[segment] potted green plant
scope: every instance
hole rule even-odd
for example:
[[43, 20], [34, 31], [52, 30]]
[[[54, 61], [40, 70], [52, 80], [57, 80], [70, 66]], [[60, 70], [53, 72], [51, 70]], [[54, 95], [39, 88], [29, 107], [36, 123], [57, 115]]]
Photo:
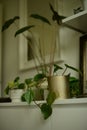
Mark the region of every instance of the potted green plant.
[[[44, 117], [44, 119], [47, 119], [52, 113], [52, 105], [55, 100], [56, 99], [60, 97], [63, 99], [64, 98], [70, 98], [71, 95], [69, 94], [71, 94], [70, 91], [73, 92], [70, 90], [69, 92], [69, 84], [73, 85], [72, 84], [70, 81], [72, 80], [69, 81], [70, 78], [71, 80], [70, 74], [65, 75], [65, 71], [66, 73], [67, 69], [71, 69], [81, 74], [81, 72], [77, 69], [73, 67], [66, 64], [65, 63], [65, 68], [63, 68], [60, 66], [56, 64], [54, 64], [54, 73], [57, 73], [58, 70], [63, 69], [63, 71], [61, 75], [61, 76], [58, 76], [57, 74], [53, 76], [51, 76], [51, 78], [55, 78], [56, 77], [60, 79], [62, 77], [64, 78], [64, 81], [67, 86], [55, 86], [57, 87], [56, 92], [54, 88], [56, 87], [51, 85], [50, 86], [49, 81], [47, 86], [48, 92], [45, 103], [37, 103], [37, 100], [35, 100], [35, 96], [34, 94], [33, 87], [36, 87], [38, 90], [38, 88], [42, 89], [41, 86], [43, 82], [48, 80], [50, 78], [43, 73], [36, 74], [33, 78], [29, 78], [25, 79], [25, 83], [27, 87], [25, 88], [27, 88], [25, 93], [23, 94], [22, 99], [23, 101], [27, 101], [28, 104], [30, 104], [33, 100], [34, 102], [40, 109]], [[62, 90], [61, 92], [61, 89], [58, 88], [63, 87]], [[58, 82], [60, 82], [59, 79]]]
[[23, 94], [25, 90], [25, 84], [20, 82], [19, 79], [20, 81], [20, 77], [16, 77], [13, 81], [9, 82], [8, 83], [7, 87], [5, 89], [5, 94], [10, 96], [10, 97], [13, 103], [14, 102], [20, 102], [21, 101], [21, 97]]
[[[60, 69], [64, 69], [56, 64], [54, 64], [54, 58], [56, 46], [55, 47], [56, 42], [54, 41], [53, 45], [54, 45], [53, 49], [52, 54], [50, 52], [50, 60], [49, 64], [46, 64], [45, 56], [43, 56], [40, 47], [39, 49], [36, 41], [36, 47], [37, 47], [40, 58], [39, 59], [35, 51], [33, 50], [32, 39], [33, 38], [35, 39], [32, 31], [30, 30], [36, 26], [34, 25], [29, 25], [17, 30], [15, 34], [15, 37], [20, 34], [24, 34], [23, 35], [26, 39], [27, 41], [28, 39], [28, 43], [32, 51], [32, 53], [35, 65], [38, 73], [32, 78], [26, 79], [25, 82], [26, 88], [26, 92], [23, 94], [22, 99], [22, 100], [26, 101], [30, 104], [33, 100], [40, 109], [43, 114], [45, 120], [46, 119], [52, 114], [52, 105], [55, 100], [57, 96], [55, 93], [55, 91], [51, 91], [54, 89], [48, 89], [49, 91], [47, 96], [46, 101], [45, 103], [39, 104], [36, 102], [34, 93], [32, 89], [34, 87], [39, 88], [44, 81], [47, 81], [48, 77], [50, 77], [54, 76], [54, 72], [55, 73]], [[35, 20], [39, 20], [45, 24], [48, 24], [46, 25], [51, 26], [51, 24], [47, 18], [37, 14], [33, 14], [29, 16], [35, 19]], [[2, 31], [3, 31], [10, 27], [10, 25], [11, 25], [16, 22], [15, 21], [19, 19], [20, 20], [19, 16], [16, 16], [12, 18], [8, 20], [7, 20], [3, 26]], [[64, 74], [68, 67], [69, 68], [79, 72], [78, 70], [73, 67], [66, 65], [65, 65], [66, 67], [62, 75], [64, 75]], [[24, 33], [26, 31], [28, 31], [30, 35], [31, 33], [32, 38]], [[39, 64], [39, 66], [38, 68], [35, 60], [36, 58]], [[51, 8], [53, 12], [53, 8], [51, 6]], [[48, 85], [50, 88], [49, 84]]]
[[[31, 41], [31, 38], [25, 35], [24, 33], [25, 31], [29, 31], [31, 34], [31, 30], [34, 26], [35, 25], [31, 25], [24, 27], [16, 31], [18, 32], [15, 33], [15, 37], [16, 36], [22, 33], [23, 35], [29, 42], [28, 42], [30, 47], [31, 47], [32, 52], [34, 59], [36, 58], [39, 64], [39, 71], [38, 69], [35, 61], [34, 60], [38, 74], [32, 79], [34, 80], [30, 80], [30, 78], [28, 82], [28, 80], [24, 83], [27, 85], [27, 89], [22, 99], [26, 100], [28, 103], [32, 103], [30, 102], [33, 101], [36, 103], [34, 99], [34, 95], [32, 90], [31, 87], [28, 86], [39, 86], [40, 83], [43, 82], [43, 77], [46, 77], [47, 76], [49, 72], [51, 73], [51, 70], [53, 65], [52, 64], [54, 63], [51, 63], [51, 65], [46, 66], [45, 61], [42, 55], [40, 48], [38, 49], [40, 50], [38, 50], [41, 57], [39, 58], [43, 59], [41, 61], [39, 60], [37, 55], [35, 54], [34, 53]], [[41, 110], [41, 111], [44, 115], [44, 119], [47, 119], [52, 113], [52, 108], [51, 106], [54, 101], [56, 97], [54, 92], [52, 93], [51, 91], [48, 95], [49, 99], [48, 97], [46, 101], [47, 101], [47, 102], [41, 105], [38, 105]], [[9, 28], [11, 24], [12, 26], [13, 22], [14, 24], [16, 20], [20, 19], [19, 16], [16, 16], [6, 21], [2, 28], [2, 32], [3, 31]], [[51, 25], [47, 18], [44, 17], [39, 15], [33, 14], [34, 15], [29, 16], [39, 20], [41, 20], [43, 23], [48, 24], [49, 27]], [[49, 59], [53, 59], [54, 53], [52, 57], [52, 58]], [[48, 70], [50, 67], [50, 71], [49, 71]]]
[[55, 92], [56, 93], [56, 97], [61, 98], [59, 99], [70, 98], [70, 89], [71, 91], [70, 86], [71, 85], [73, 84], [75, 80], [74, 79], [76, 79], [74, 76], [73, 82], [71, 82], [70, 78], [71, 80], [71, 74], [70, 73], [66, 74], [67, 68], [68, 70], [71, 69], [79, 73], [80, 74], [81, 74], [80, 70], [76, 69], [76, 68], [71, 66], [67, 64], [66, 63], [64, 68], [61, 68], [63, 67], [56, 65], [58, 64], [54, 64], [54, 72], [59, 70], [60, 68], [62, 71], [62, 72], [59, 76], [58, 73], [56, 75], [50, 76], [48, 78], [48, 82], [49, 88], [50, 90]]
[[81, 94], [80, 81], [78, 78], [74, 77], [70, 77], [69, 81], [70, 85], [70, 97], [73, 98], [79, 97]]
[[[32, 21], [36, 21], [37, 24], [40, 20], [40, 22], [42, 25], [41, 29], [43, 34], [43, 35], [40, 40], [40, 36], [38, 39], [38, 43], [37, 44], [36, 38], [34, 34], [35, 30], [33, 31], [31, 30], [37, 27], [37, 25], [30, 24], [30, 25], [23, 27], [19, 29], [18, 27], [17, 30], [15, 33], [15, 37], [21, 34], [23, 35], [28, 42], [28, 44], [30, 48], [32, 53], [31, 54], [35, 64], [35, 66], [38, 72], [39, 71], [40, 70], [45, 72], [47, 75], [51, 75], [52, 74], [52, 70], [54, 62], [55, 55], [56, 49], [56, 39], [57, 23], [53, 22], [55, 23], [50, 22], [47, 18], [42, 16], [38, 14], [32, 14], [31, 13], [30, 18], [35, 20]], [[47, 37], [47, 35], [43, 33], [45, 32], [46, 34], [45, 29], [47, 31], [48, 29], [46, 28], [52, 29], [47, 33], [50, 33], [51, 31], [52, 34], [50, 38], [47, 39], [51, 39], [50, 41], [52, 42], [53, 40], [52, 46], [49, 51], [49, 55], [47, 59], [46, 58], [45, 50], [43, 53], [41, 42], [43, 42], [44, 45], [44, 40], [42, 39], [45, 39], [44, 35], [46, 35]], [[2, 32], [7, 29], [13, 24], [15, 24], [16, 20], [20, 20], [21, 18], [18, 16], [16, 16], [6, 21], [2, 28]], [[34, 50], [34, 46], [35, 45], [36, 50]], [[26, 31], [29, 33], [25, 34], [25, 32]], [[47, 65], [48, 63], [50, 65], [48, 65], [49, 67], [47, 67]], [[38, 71], [38, 67], [36, 66], [39, 66], [39, 70]], [[33, 46], [33, 41], [34, 43], [34, 44]], [[49, 68], [49, 70], [47, 69]]]

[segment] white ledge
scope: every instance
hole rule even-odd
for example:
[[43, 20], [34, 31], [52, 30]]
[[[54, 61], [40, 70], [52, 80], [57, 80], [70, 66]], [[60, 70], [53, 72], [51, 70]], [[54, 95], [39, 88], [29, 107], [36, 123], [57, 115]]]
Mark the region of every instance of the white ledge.
[[[54, 103], [53, 105], [63, 105], [76, 104], [87, 104], [87, 98], [74, 98], [70, 99], [57, 99]], [[18, 106], [20, 107], [21, 106], [30, 106], [25, 102], [10, 102], [12, 103], [8, 102], [10, 103], [0, 103], [0, 107], [9, 107], [9, 106], [11, 107], [16, 106], [14, 107]], [[32, 106], [36, 106], [34, 102], [33, 102], [29, 105]], [[37, 101], [37, 103], [45, 103], [45, 101]]]

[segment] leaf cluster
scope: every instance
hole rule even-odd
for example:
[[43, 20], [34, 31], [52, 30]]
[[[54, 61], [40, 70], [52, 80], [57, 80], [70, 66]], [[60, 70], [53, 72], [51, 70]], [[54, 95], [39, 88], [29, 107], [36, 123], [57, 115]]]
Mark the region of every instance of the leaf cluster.
[[52, 105], [56, 98], [56, 96], [54, 92], [50, 92], [49, 90], [49, 92], [45, 103], [40, 104], [39, 105], [35, 99], [35, 95], [33, 87], [36, 87], [37, 90], [39, 86], [40, 88], [41, 83], [43, 83], [46, 78], [46, 77], [47, 76], [42, 73], [38, 74], [37, 73], [34, 77], [34, 78], [25, 79], [25, 83], [27, 87], [26, 88], [27, 90], [26, 91], [22, 96], [22, 101], [25, 101], [29, 104], [33, 101], [40, 109], [43, 115], [44, 119], [48, 119], [49, 115], [50, 117], [52, 113]]
[[63, 70], [62, 75], [64, 75], [67, 70], [67, 69], [71, 69], [71, 70], [75, 71], [81, 75], [82, 75], [82, 72], [78, 69], [74, 67], [67, 64], [64, 64], [65, 68], [62, 67], [56, 64], [54, 64], [54, 73], [55, 73], [59, 70]]
[[16, 77], [13, 81], [9, 82], [8, 83], [7, 87], [5, 88], [5, 92], [8, 96], [9, 93], [9, 90], [16, 89], [25, 89], [25, 84], [20, 82], [20, 77]]
[[69, 81], [70, 85], [70, 97], [78, 97], [81, 93], [80, 84], [80, 80], [78, 78], [74, 77], [70, 77]]
[[56, 96], [55, 92], [49, 91], [46, 101], [46, 103], [43, 103], [40, 108], [43, 115], [44, 119], [48, 119], [48, 117], [50, 117], [52, 113], [52, 105], [56, 98]]
[[42, 114], [43, 114], [43, 118], [46, 120], [47, 119], [51, 116], [52, 112], [52, 105], [56, 98], [56, 96], [54, 92], [49, 92], [49, 94], [48, 95], [45, 103], [39, 103], [41, 104], [37, 103], [37, 101], [35, 99], [34, 90], [33, 92], [32, 88], [29, 88], [22, 96], [22, 101], [25, 101], [29, 104], [33, 101], [39, 108], [40, 109]]
[[[14, 79], [15, 80], [9, 83], [8, 84], [5, 90], [5, 93], [8, 94], [10, 89], [24, 89], [26, 86], [26, 91], [22, 96], [22, 101], [26, 101], [29, 104], [33, 101], [40, 109], [43, 115], [44, 119], [47, 119], [52, 113], [52, 105], [56, 98], [56, 96], [54, 92], [50, 92], [49, 90], [49, 93], [47, 97], [46, 102], [41, 104], [38, 104], [35, 99], [35, 95], [33, 89], [31, 88], [35, 87], [37, 88], [41, 86], [42, 83], [46, 80], [47, 76], [46, 74], [48, 71], [44, 69], [45, 72], [43, 73], [39, 73], [34, 76], [34, 78], [29, 78], [25, 79], [24, 83], [20, 83], [19, 80], [20, 78], [18, 77]], [[57, 72], [59, 70], [63, 70], [62, 76], [63, 75], [64, 75], [67, 69], [71, 69], [81, 74], [81, 72], [77, 69], [73, 67], [66, 64], [65, 65], [65, 69], [60, 66], [56, 64], [52, 64], [54, 69], [53, 70], [53, 74]], [[16, 20], [20, 19], [19, 16], [16, 16], [11, 19], [7, 20], [4, 24], [2, 28], [2, 32], [9, 28], [13, 23], [15, 23]], [[37, 14], [31, 14], [30, 17], [35, 19], [38, 20], [39, 20], [49, 25], [50, 26], [51, 24], [49, 20], [47, 18]], [[26, 31], [30, 31], [34, 26], [35, 28], [35, 25], [28, 25], [30, 26], [26, 26], [19, 29], [15, 32], [14, 36], [16, 37], [18, 35], [22, 34]], [[72, 82], [70, 79], [71, 86], [75, 85], [78, 81], [74, 81], [76, 80], [74, 78]], [[52, 11], [55, 15], [55, 13], [52, 6], [50, 5]], [[29, 40], [29, 38], [24, 35], [23, 36]], [[56, 19], [58, 18], [56, 14]], [[44, 66], [45, 68], [47, 67], [45, 66]]]

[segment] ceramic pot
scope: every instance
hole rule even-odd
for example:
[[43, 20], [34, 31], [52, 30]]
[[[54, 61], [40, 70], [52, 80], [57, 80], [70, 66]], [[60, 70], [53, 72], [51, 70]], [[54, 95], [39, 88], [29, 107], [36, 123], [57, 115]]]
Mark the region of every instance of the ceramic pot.
[[12, 89], [14, 90], [10, 90], [10, 97], [12, 101], [13, 102], [21, 102], [21, 97], [24, 92], [24, 90], [22, 89]]
[[52, 77], [48, 77], [48, 86], [50, 91], [54, 91], [56, 95], [56, 97], [62, 99], [69, 98], [70, 97], [69, 88], [69, 76], [50, 76]]

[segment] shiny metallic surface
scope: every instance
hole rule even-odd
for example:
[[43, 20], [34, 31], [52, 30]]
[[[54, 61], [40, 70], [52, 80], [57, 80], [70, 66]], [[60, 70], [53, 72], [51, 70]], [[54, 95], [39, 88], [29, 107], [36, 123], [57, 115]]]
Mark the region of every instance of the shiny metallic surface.
[[70, 93], [69, 95], [69, 76], [50, 76], [52, 77], [48, 77], [48, 86], [50, 91], [54, 91], [56, 93], [56, 97], [62, 99], [70, 98], [69, 97]]

